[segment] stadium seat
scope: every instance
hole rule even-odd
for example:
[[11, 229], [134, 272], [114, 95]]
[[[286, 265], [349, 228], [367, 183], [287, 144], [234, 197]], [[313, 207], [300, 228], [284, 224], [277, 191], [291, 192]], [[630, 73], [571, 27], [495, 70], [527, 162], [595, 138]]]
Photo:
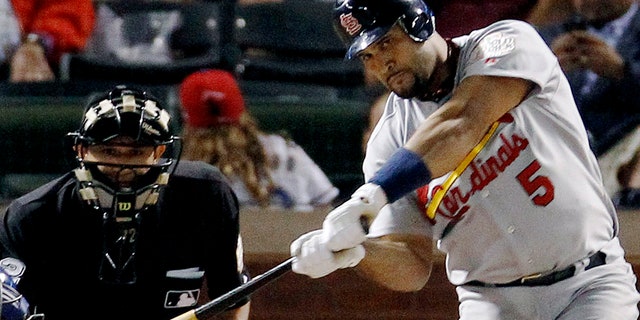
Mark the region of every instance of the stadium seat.
[[283, 2], [269, 3], [259, 3], [237, 6], [238, 18], [236, 24], [236, 41], [242, 52], [238, 70], [242, 79], [247, 80], [274, 81], [318, 84], [334, 86], [360, 86], [364, 84], [363, 70], [360, 61], [344, 61], [345, 47], [333, 29], [332, 23], [333, 1], [284, 0]]
[[95, 30], [84, 52], [65, 56], [61, 68], [61, 79], [65, 81], [90, 80], [105, 81], [122, 81], [152, 85], [177, 84], [188, 74], [203, 68], [217, 68], [234, 70], [239, 53], [233, 41], [233, 29], [235, 6], [235, 1], [190, 1], [184, 2], [150, 1], [113, 1], [99, 0], [96, 2], [98, 17]]

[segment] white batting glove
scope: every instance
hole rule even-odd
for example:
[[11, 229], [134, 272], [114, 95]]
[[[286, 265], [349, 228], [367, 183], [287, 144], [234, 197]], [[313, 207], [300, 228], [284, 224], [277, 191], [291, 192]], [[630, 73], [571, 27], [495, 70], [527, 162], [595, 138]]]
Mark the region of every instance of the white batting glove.
[[323, 240], [331, 251], [338, 251], [355, 247], [365, 241], [369, 226], [378, 213], [387, 202], [387, 198], [384, 192], [380, 186], [372, 183], [367, 183], [362, 186], [353, 193], [350, 199], [330, 212], [325, 219], [323, 223]]
[[292, 264], [292, 269], [295, 273], [307, 275], [312, 278], [319, 278], [327, 275], [339, 269], [356, 266], [365, 256], [365, 251], [363, 245], [358, 245], [352, 248], [338, 252], [334, 252], [328, 249], [322, 239], [323, 230], [315, 230], [301, 236], [290, 245], [291, 255], [295, 257]]

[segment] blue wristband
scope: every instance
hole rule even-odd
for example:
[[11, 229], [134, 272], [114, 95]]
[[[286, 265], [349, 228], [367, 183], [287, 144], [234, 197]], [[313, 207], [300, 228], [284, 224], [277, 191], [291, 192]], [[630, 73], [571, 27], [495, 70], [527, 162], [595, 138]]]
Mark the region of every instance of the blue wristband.
[[406, 194], [415, 190], [427, 184], [431, 181], [431, 173], [419, 155], [405, 148], [399, 148], [390, 158], [369, 181], [380, 186], [384, 191], [390, 204]]

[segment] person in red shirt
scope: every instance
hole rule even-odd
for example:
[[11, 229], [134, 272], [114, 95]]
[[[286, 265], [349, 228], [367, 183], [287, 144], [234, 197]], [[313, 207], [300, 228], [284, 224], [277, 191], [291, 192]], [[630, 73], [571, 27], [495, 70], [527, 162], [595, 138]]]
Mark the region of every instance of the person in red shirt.
[[93, 30], [95, 19], [94, 7], [91, 0], [10, 0], [0, 5], [0, 24], [3, 28], [0, 42], [3, 51], [0, 55], [4, 78], [12, 82], [27, 82], [50, 81], [55, 80], [57, 71], [63, 53], [79, 52], [83, 49]]

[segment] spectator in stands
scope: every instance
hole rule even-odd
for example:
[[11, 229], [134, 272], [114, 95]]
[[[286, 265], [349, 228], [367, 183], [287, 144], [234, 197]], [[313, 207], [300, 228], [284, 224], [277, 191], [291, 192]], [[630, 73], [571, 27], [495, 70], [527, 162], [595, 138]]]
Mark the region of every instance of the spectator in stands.
[[93, 2], [89, 0], [1, 0], [0, 5], [0, 66], [3, 80], [8, 80], [12, 82], [31, 82], [52, 81], [56, 79], [61, 58], [64, 53], [78, 52], [83, 49], [92, 32], [95, 20]]
[[466, 34], [473, 30], [479, 29], [499, 20], [510, 19], [516, 19], [525, 20], [538, 1], [534, 0], [444, 0], [428, 0], [427, 2], [434, 11], [439, 34], [446, 38], [449, 38]]
[[622, 188], [614, 195], [612, 199], [617, 208], [622, 209], [640, 209], [640, 154], [637, 150], [631, 159], [620, 166], [617, 172], [617, 180]]
[[[185, 78], [180, 87], [180, 98], [184, 123], [182, 136], [184, 140], [183, 158], [202, 161], [215, 165], [230, 179], [233, 188], [241, 204], [266, 206], [273, 205], [304, 211], [310, 210], [315, 206], [329, 205], [335, 199], [339, 192], [315, 162], [293, 141], [280, 135], [262, 132], [254, 119], [245, 108], [245, 104], [239, 87], [233, 75], [223, 70], [204, 70], [192, 74]], [[318, 137], [319, 143], [323, 137]]]
[[599, 161], [606, 189], [612, 196], [623, 186], [618, 185], [617, 172], [621, 164], [630, 160], [640, 145], [640, 45], [640, 14], [636, 0], [573, 0], [576, 12], [574, 16], [563, 23], [539, 29], [541, 33], [556, 55], [572, 87], [574, 97], [590, 137], [591, 146]]
[[538, 0], [535, 6], [529, 11], [526, 21], [537, 27], [544, 27], [555, 24], [561, 23], [571, 16], [574, 12], [573, 0]]

